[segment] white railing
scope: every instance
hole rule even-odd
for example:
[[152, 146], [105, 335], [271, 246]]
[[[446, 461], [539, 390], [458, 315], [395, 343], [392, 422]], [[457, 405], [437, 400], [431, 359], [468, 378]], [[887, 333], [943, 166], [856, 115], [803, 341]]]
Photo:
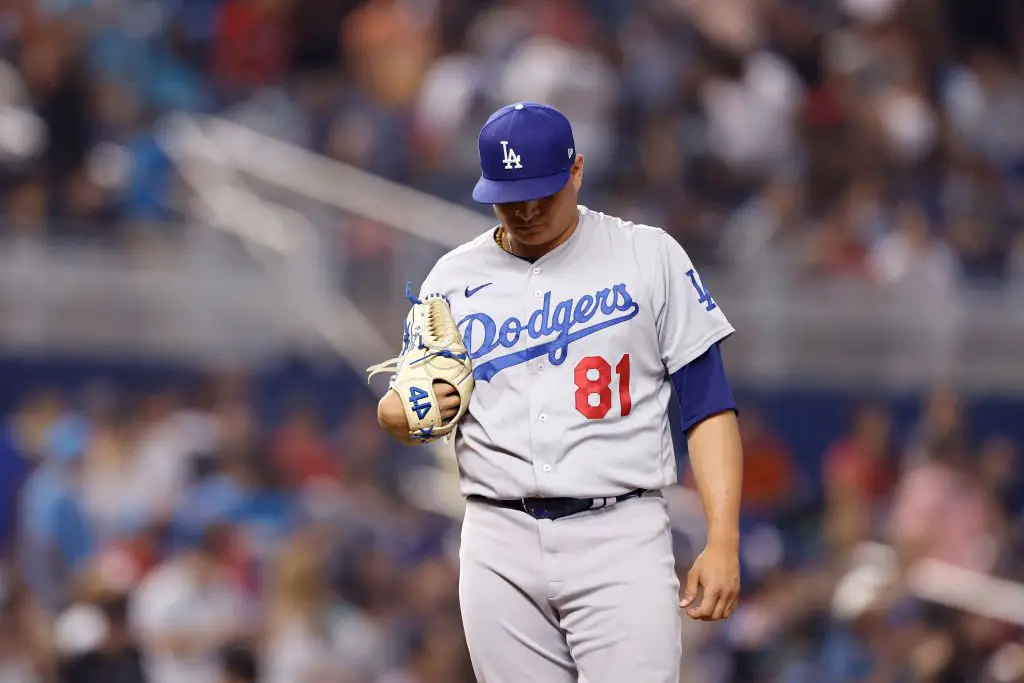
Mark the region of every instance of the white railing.
[[[302, 287], [295, 303], [307, 325], [355, 368], [366, 368], [399, 351], [396, 335], [384, 336], [382, 328], [401, 329], [397, 320], [392, 327], [382, 323], [389, 315], [371, 315], [375, 306], [399, 301], [387, 295], [387, 287], [379, 287], [380, 302], [332, 286], [337, 275], [360, 265], [357, 259], [349, 260], [347, 269], [328, 257], [332, 238], [311, 214], [265, 197], [256, 183], [292, 193], [301, 206], [312, 201], [342, 210], [348, 218], [356, 216], [433, 243], [433, 248], [416, 252], [425, 269], [439, 254], [483, 230], [483, 216], [457, 207], [449, 207], [435, 199], [348, 166], [338, 164], [224, 119], [179, 114], [168, 118], [158, 138], [197, 200], [194, 205], [211, 225], [238, 237], [262, 262], [268, 272]], [[436, 467], [408, 472], [404, 483], [408, 496], [420, 505], [454, 516], [461, 515], [463, 500], [458, 490], [457, 470], [450, 444], [439, 442], [429, 446], [435, 455]]]
[[[368, 265], [341, 253], [336, 271], [308, 253], [302, 259], [267, 256], [257, 260], [246, 255], [226, 236], [201, 224], [172, 227], [180, 239], [167, 241], [157, 253], [36, 244], [29, 246], [0, 243], [0, 342], [5, 348], [104, 353], [134, 353], [204, 359], [228, 355], [256, 360], [296, 348], [342, 353], [355, 367], [365, 367], [397, 349], [397, 334], [407, 306], [400, 293], [407, 278], [418, 282], [436, 252], [400, 241], [382, 259]], [[797, 384], [913, 390], [937, 380], [950, 380], [971, 392], [993, 394], [1024, 393], [1024, 312], [1011, 292], [965, 292], [943, 300], [910, 299], [848, 283], [820, 283], [811, 288], [792, 282], [768, 284], [748, 281], [733, 273], [708, 271], [703, 277], [739, 332], [725, 345], [731, 375], [744, 386]], [[427, 253], [417, 275], [406, 269], [406, 250]]]
[[[755, 278], [749, 270], [703, 274], [740, 333], [726, 346], [732, 373], [747, 384], [816, 383], [844, 386], [870, 386], [899, 390], [916, 389], [939, 378], [956, 382], [970, 391], [997, 393], [1024, 391], [1024, 307], [1014, 293], [961, 291], [953, 297], [928, 292], [875, 289], [849, 282], [806, 283], [789, 277], [777, 267]], [[221, 219], [266, 240], [276, 239], [294, 245], [301, 235], [307, 249], [305, 270], [334, 269], [347, 275], [347, 283], [320, 295], [350, 311], [363, 311], [359, 327], [369, 348], [393, 337], [406, 310], [400, 295], [407, 279], [418, 283], [440, 254], [480, 233], [494, 222], [492, 218], [327, 159], [223, 119], [178, 116], [165, 127], [162, 138], [167, 149], [187, 173], [201, 174], [192, 185], [215, 205], [218, 191], [235, 197], [247, 182], [276, 189], [277, 204], [270, 204], [253, 190], [254, 200], [247, 210], [235, 210], [233, 200], [218, 214]], [[329, 252], [332, 241], [354, 229], [357, 219], [367, 219], [389, 240], [388, 255], [370, 266], [348, 249], [338, 249], [329, 262], [315, 258]], [[310, 202], [335, 212], [330, 227], [310, 217]]]
[[201, 361], [231, 358], [259, 361], [310, 336], [293, 302], [300, 295], [245, 259], [218, 234], [202, 226], [164, 226], [176, 236], [155, 250], [136, 251], [103, 247], [0, 241], [0, 346], [8, 351], [111, 355], [144, 354], [152, 357]]

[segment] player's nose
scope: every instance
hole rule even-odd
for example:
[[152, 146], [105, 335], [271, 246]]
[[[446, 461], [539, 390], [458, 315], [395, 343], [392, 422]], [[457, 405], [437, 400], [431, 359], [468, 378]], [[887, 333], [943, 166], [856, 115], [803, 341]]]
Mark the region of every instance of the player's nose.
[[516, 218], [524, 222], [528, 222], [539, 216], [540, 212], [540, 202], [536, 200], [518, 203], [513, 211]]

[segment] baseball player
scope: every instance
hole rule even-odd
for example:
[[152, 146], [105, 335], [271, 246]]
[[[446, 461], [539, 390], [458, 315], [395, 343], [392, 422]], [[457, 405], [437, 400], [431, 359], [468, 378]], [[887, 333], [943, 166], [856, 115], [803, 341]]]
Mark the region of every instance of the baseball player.
[[[577, 205], [584, 167], [569, 121], [553, 107], [521, 102], [498, 110], [484, 123], [478, 140], [482, 173], [472, 195], [477, 202], [492, 205], [500, 225], [442, 257], [426, 278], [406, 325], [402, 356], [372, 369], [396, 372], [377, 410], [381, 427], [407, 443], [452, 434], [467, 503], [461, 543], [460, 600], [469, 652], [481, 683], [575, 683], [580, 675], [591, 683], [677, 683], [679, 679], [682, 607], [694, 620], [721, 620], [733, 613], [739, 593], [738, 526], [742, 461], [735, 406], [717, 346], [734, 331], [680, 244], [660, 229], [632, 223]], [[708, 527], [708, 545], [694, 563], [680, 597], [663, 489], [678, 482], [668, 416], [674, 387]]]

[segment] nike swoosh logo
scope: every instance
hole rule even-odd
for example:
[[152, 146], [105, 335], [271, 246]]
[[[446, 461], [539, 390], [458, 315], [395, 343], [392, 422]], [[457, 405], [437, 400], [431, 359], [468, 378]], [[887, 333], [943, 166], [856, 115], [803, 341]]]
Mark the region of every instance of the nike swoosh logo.
[[482, 289], [494, 283], [489, 282], [471, 289], [467, 286], [464, 293], [465, 297], [469, 298], [478, 292]]

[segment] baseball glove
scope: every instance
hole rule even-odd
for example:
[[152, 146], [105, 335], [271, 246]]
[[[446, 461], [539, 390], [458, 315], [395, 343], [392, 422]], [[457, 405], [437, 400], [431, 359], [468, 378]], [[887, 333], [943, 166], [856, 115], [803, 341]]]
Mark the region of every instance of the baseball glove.
[[[378, 373], [393, 372], [389, 390], [396, 392], [402, 401], [408, 421], [410, 437], [426, 442], [451, 435], [465, 414], [475, 385], [471, 363], [465, 344], [453, 318], [447, 298], [440, 294], [431, 294], [421, 300], [412, 295], [411, 284], [407, 287], [406, 296], [413, 304], [406, 320], [402, 352], [398, 357], [368, 368], [368, 380]], [[457, 414], [446, 423], [442, 421], [441, 412], [435, 389], [435, 382], [447, 382], [457, 390], [460, 401]]]

